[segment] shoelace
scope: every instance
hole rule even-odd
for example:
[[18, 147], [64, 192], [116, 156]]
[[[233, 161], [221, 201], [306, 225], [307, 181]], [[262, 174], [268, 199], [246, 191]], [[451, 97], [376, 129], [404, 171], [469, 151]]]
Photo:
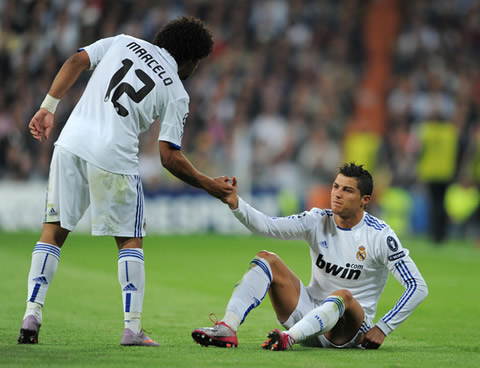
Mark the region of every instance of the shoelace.
[[[217, 317], [215, 313], [210, 313], [209, 318], [211, 321], [215, 326], [219, 324], [220, 324]], [[214, 319], [212, 317], [213, 315]]]
[[287, 335], [287, 347], [290, 347], [291, 350], [293, 350], [293, 346], [295, 343], [295, 339], [291, 336], [289, 334], [285, 334]]

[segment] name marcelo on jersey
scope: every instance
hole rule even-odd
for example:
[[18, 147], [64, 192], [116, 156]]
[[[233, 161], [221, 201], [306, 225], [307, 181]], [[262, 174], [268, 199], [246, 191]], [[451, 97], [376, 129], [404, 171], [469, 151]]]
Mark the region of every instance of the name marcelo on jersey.
[[335, 276], [337, 276], [343, 279], [352, 279], [356, 280], [360, 277], [363, 267], [362, 265], [347, 264], [346, 267], [341, 266], [327, 262], [323, 259], [323, 255], [320, 253], [316, 261], [316, 266], [320, 269], [324, 269], [326, 273]]
[[[126, 47], [134, 52], [141, 60], [145, 62], [147, 66], [155, 72], [160, 78], [163, 82], [166, 87], [174, 82], [170, 77], [163, 78], [165, 77], [163, 76], [166, 72], [163, 67], [158, 61], [154, 59], [152, 55], [148, 53], [145, 49], [135, 42], [131, 41]], [[158, 64], [154, 66], [153, 64]]]

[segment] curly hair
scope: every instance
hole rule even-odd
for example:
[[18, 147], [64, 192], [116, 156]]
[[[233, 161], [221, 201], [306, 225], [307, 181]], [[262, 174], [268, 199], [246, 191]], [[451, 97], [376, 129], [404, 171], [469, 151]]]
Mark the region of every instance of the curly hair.
[[363, 165], [358, 165], [353, 162], [349, 163], [346, 163], [339, 167], [339, 173], [347, 177], [352, 177], [356, 179], [361, 196], [366, 195], [371, 195], [373, 191], [373, 179], [371, 175], [367, 170], [363, 168]]
[[212, 52], [214, 43], [212, 33], [200, 19], [190, 16], [181, 16], [167, 23], [157, 34], [153, 42], [156, 45], [167, 50], [174, 58], [178, 64], [182, 64], [188, 61], [197, 61], [206, 57]]

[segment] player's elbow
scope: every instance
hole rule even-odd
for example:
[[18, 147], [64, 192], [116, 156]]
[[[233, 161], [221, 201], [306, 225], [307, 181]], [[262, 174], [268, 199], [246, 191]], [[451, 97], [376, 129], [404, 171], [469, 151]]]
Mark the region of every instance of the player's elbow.
[[421, 300], [422, 301], [427, 297], [429, 292], [428, 289], [428, 288], [425, 282], [424, 282], [417, 284], [417, 290], [419, 297]]
[[172, 155], [161, 155], [160, 157], [162, 166], [169, 171], [170, 171], [171, 173], [175, 166], [174, 161], [175, 163], [174, 157], [173, 159]]
[[168, 145], [169, 144], [164, 142], [160, 142], [160, 157], [161, 163], [163, 167], [170, 171], [175, 167], [176, 158], [175, 157], [175, 150], [174, 150]]

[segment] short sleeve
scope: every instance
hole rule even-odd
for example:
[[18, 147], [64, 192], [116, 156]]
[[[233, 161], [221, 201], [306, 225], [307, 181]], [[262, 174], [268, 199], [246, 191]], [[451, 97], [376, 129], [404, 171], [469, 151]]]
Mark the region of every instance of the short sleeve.
[[79, 49], [78, 51], [85, 50], [90, 58], [90, 66], [89, 70], [93, 70], [96, 66], [101, 60], [107, 51], [116, 39], [121, 36], [112, 37], [101, 39], [89, 45]]
[[165, 108], [164, 115], [161, 119], [160, 130], [158, 140], [161, 141], [167, 141], [179, 149], [181, 149], [181, 143], [184, 132], [184, 128], [188, 114], [188, 105], [189, 101], [188, 98], [184, 98], [170, 102]]

